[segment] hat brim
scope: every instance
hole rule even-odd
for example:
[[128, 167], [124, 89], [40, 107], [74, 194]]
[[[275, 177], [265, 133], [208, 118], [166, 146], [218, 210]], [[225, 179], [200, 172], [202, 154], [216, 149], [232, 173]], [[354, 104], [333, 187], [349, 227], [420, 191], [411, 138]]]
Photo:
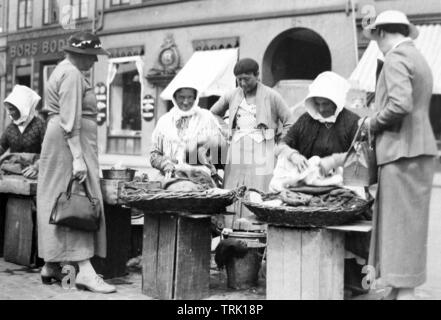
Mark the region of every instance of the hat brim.
[[69, 46], [65, 46], [63, 49], [64, 51], [69, 52], [87, 55], [103, 55], [110, 56], [110, 52], [102, 48], [96, 48], [98, 49], [92, 48], [88, 48], [84, 49], [76, 48]]
[[[376, 28], [377, 26], [382, 25], [386, 25], [391, 23], [375, 24], [376, 23], [369, 25], [365, 28], [363, 30], [363, 34], [366, 38], [370, 40], [374, 40], [374, 35], [373, 37], [372, 33]], [[410, 23], [409, 25], [408, 23], [409, 29], [409, 36], [411, 39], [415, 39], [418, 37], [419, 33], [418, 29], [417, 28], [414, 24]]]

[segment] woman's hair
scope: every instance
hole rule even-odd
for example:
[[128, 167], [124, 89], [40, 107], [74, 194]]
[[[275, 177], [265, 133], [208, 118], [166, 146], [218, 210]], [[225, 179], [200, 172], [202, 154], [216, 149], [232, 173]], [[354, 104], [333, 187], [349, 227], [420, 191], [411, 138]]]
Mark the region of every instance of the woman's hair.
[[194, 94], [194, 98], [198, 97], [197, 96], [197, 90], [195, 88], [187, 87], [182, 87], [178, 89], [174, 92], [173, 97], [175, 100], [176, 98], [177, 93], [183, 89], [190, 89], [192, 90]]
[[259, 67], [258, 63], [254, 60], [250, 58], [244, 58], [240, 60], [236, 63], [236, 64], [233, 71], [234, 75], [237, 76], [241, 74], [251, 73], [255, 75], [257, 75], [259, 71]]
[[382, 31], [386, 32], [387, 33], [398, 33], [406, 37], [408, 37], [410, 33], [410, 30], [408, 25], [402, 24], [387, 24], [385, 25], [380, 25], [376, 26], [375, 32], [378, 34]]

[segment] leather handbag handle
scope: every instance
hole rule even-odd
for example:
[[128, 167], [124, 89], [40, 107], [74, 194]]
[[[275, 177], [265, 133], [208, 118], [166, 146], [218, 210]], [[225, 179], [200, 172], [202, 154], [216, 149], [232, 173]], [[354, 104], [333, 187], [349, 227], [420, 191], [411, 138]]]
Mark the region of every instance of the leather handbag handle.
[[86, 183], [86, 182], [85, 180], [82, 184], [85, 191], [87, 198], [88, 196], [89, 201], [93, 203], [93, 198], [88, 187]]
[[67, 198], [70, 199], [72, 191], [72, 187], [73, 183], [76, 179], [77, 178], [73, 177], [70, 180], [70, 181], [67, 188], [66, 195], [67, 193]]
[[[68, 199], [71, 197], [73, 182], [78, 179], [74, 177], [72, 177], [68, 185], [66, 193], [67, 193], [67, 197]], [[85, 181], [80, 184], [84, 187], [85, 193], [88, 198], [90, 202], [93, 202], [93, 198]]]

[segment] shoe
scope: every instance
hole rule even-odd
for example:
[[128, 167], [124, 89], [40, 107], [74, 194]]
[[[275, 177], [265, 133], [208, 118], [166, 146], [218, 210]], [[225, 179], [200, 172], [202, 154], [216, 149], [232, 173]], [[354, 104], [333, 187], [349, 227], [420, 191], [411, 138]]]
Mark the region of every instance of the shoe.
[[41, 277], [42, 283], [46, 285], [50, 285], [57, 282], [61, 282], [63, 278], [63, 275], [61, 271], [61, 267], [49, 267], [46, 263], [42, 268], [40, 273]]
[[102, 293], [104, 294], [116, 292], [116, 287], [105, 282], [104, 281], [101, 276], [96, 274], [91, 276], [83, 276], [80, 272], [77, 276], [76, 281], [76, 287], [81, 290], [88, 290], [97, 293]]
[[388, 293], [383, 296], [381, 300], [397, 300], [398, 293], [398, 289], [394, 288], [391, 288], [388, 292]]

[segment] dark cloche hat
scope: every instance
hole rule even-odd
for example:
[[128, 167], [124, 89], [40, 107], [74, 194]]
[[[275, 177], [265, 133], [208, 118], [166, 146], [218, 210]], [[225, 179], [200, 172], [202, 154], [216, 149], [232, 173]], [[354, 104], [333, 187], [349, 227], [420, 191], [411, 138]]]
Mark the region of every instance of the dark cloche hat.
[[78, 32], [69, 37], [67, 44], [63, 49], [64, 51], [88, 55], [111, 55], [108, 51], [102, 48], [101, 42], [98, 36], [88, 32]]

